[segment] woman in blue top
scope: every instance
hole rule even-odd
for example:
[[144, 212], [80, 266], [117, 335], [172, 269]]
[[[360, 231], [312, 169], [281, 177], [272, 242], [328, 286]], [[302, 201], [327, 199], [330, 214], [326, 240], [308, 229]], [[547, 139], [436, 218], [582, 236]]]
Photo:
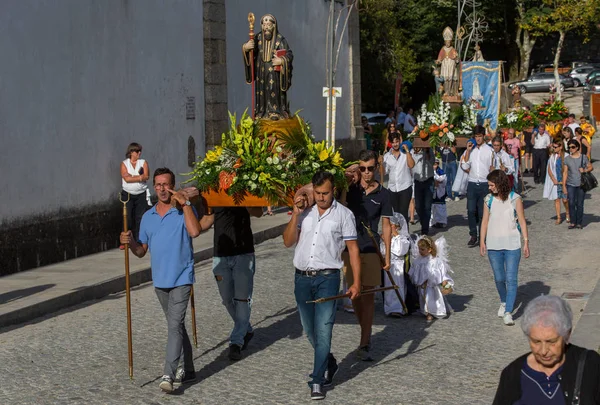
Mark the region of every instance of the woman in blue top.
[[587, 172], [591, 172], [593, 167], [587, 156], [580, 152], [581, 145], [576, 139], [571, 139], [568, 144], [570, 156], [565, 157], [563, 172], [563, 194], [567, 195], [569, 203], [569, 210], [572, 220], [569, 229], [577, 228], [582, 230], [582, 223], [584, 207], [585, 192], [581, 187], [581, 174]]
[[560, 202], [562, 201], [565, 208], [566, 216], [566, 222], [570, 224], [568, 200], [566, 195], [563, 191], [564, 179], [563, 173], [564, 167], [564, 159], [566, 155], [564, 149], [563, 137], [553, 139], [552, 150], [552, 154], [549, 159], [547, 169], [547, 173], [544, 188], [543, 197], [555, 202], [556, 218], [556, 226], [562, 223]]

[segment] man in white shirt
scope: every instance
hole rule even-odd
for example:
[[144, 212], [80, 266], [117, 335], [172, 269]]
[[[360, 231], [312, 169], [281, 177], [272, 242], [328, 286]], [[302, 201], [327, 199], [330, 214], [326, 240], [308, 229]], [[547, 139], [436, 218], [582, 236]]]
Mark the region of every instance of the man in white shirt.
[[334, 376], [339, 368], [335, 359], [330, 352], [332, 333], [336, 312], [336, 300], [315, 304], [306, 302], [337, 295], [340, 284], [340, 270], [343, 265], [342, 252], [347, 246], [351, 262], [354, 282], [348, 289], [351, 299], [357, 298], [360, 292], [361, 268], [355, 218], [350, 210], [335, 200], [334, 176], [327, 172], [321, 171], [315, 174], [312, 180], [315, 205], [308, 207], [306, 196], [301, 195], [296, 198], [291, 219], [283, 233], [284, 246], [290, 247], [296, 244], [293, 262], [296, 269], [294, 293], [303, 328], [314, 350], [314, 364], [309, 385], [311, 389], [311, 399], [318, 400], [326, 398], [322, 387], [330, 385]]
[[546, 172], [548, 157], [548, 149], [551, 143], [551, 138], [549, 134], [546, 130], [546, 127], [544, 123], [539, 123], [538, 132], [535, 133], [533, 137], [533, 172], [535, 184], [539, 184], [544, 182], [546, 176]]
[[568, 119], [568, 126], [572, 131], [574, 135], [575, 133], [575, 129], [580, 127], [580, 126], [575, 120], [575, 114], [569, 114]]
[[413, 115], [413, 109], [409, 108], [406, 115], [403, 128], [405, 133], [408, 134], [412, 133], [414, 128], [416, 125], [416, 120]]
[[407, 220], [410, 202], [412, 195], [413, 176], [411, 170], [415, 164], [414, 160], [408, 148], [407, 144], [401, 144], [400, 133], [393, 133], [390, 140], [392, 147], [383, 157], [383, 161], [385, 173], [389, 175], [388, 188], [391, 195], [391, 201], [394, 212], [400, 212]]
[[467, 150], [464, 156], [464, 160], [461, 164], [462, 169], [468, 173], [467, 202], [468, 219], [470, 239], [467, 246], [473, 247], [478, 245], [478, 227], [483, 216], [484, 200], [485, 196], [489, 193], [487, 177], [493, 164], [493, 149], [488, 145], [484, 143], [485, 127], [478, 125], [473, 129], [476, 145], [471, 142], [467, 142]]

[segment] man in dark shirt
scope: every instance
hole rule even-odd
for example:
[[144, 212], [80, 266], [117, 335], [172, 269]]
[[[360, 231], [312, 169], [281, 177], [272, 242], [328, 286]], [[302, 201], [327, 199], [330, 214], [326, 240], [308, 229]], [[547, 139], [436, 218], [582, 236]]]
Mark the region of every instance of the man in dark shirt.
[[251, 305], [255, 267], [254, 242], [251, 227], [250, 216], [258, 217], [262, 216], [262, 207], [227, 207], [223, 208], [215, 208], [212, 213], [205, 214], [200, 221], [201, 227], [204, 231], [214, 224], [214, 246], [213, 271], [223, 303], [234, 322], [234, 327], [230, 335], [229, 359], [234, 360], [239, 360], [243, 357], [241, 352], [252, 338], [254, 333], [250, 323]]
[[[377, 157], [373, 151], [362, 151], [359, 156], [360, 181], [350, 186], [346, 196], [347, 207], [352, 211], [355, 217], [361, 263], [361, 280], [362, 288], [366, 290], [381, 285], [381, 269], [388, 271], [390, 266], [390, 254], [391, 232], [390, 218], [393, 214], [390, 192], [373, 178], [377, 167]], [[357, 356], [364, 361], [371, 361], [370, 350], [370, 342], [374, 312], [374, 294], [368, 294], [360, 297], [352, 301], [355, 314], [361, 327], [361, 336]], [[348, 252], [344, 252], [342, 256], [344, 263], [344, 269], [347, 285], [353, 285], [353, 279]], [[380, 218], [382, 219], [382, 238], [386, 246], [385, 263], [383, 267], [377, 253], [380, 243], [380, 237], [378, 233]], [[366, 228], [371, 230], [375, 239], [375, 245]]]

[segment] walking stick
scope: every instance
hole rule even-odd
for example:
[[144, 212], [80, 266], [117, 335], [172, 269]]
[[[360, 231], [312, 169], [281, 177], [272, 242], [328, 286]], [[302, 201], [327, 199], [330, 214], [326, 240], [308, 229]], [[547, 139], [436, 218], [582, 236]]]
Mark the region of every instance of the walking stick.
[[[386, 273], [391, 284], [394, 288], [394, 291], [402, 307], [405, 314], [408, 314], [408, 311], [404, 301], [401, 296], [398, 287], [395, 282], [390, 272], [384, 269], [384, 273]], [[386, 264], [382, 254], [378, 247], [372, 231], [365, 223], [361, 221], [361, 223], [366, 230], [375, 248], [381, 263], [382, 267]]]
[[[254, 48], [250, 52], [250, 58], [251, 80], [251, 92], [252, 90], [251, 103], [252, 119], [256, 118], [255, 117], [255, 88], [254, 65]], [[253, 13], [248, 13], [249, 33], [249, 37], [251, 41], [255, 38], [254, 29], [255, 17]]]
[[[333, 296], [320, 298], [316, 300], [306, 301], [307, 304], [317, 303], [322, 303], [334, 300], [348, 298], [352, 295], [349, 293]], [[389, 286], [385, 287], [377, 288], [361, 291], [358, 296], [362, 296], [393, 289], [396, 290], [400, 287], [396, 286]]]
[[190, 295], [191, 307], [191, 311], [193, 335], [194, 347], [198, 348], [197, 336], [196, 321], [195, 307], [194, 292], [194, 287], [192, 283], [191, 288]]
[[[130, 289], [129, 255], [129, 244], [124, 244], [125, 274], [126, 301], [127, 313], [127, 322], [128, 344], [128, 353], [129, 373], [130, 379], [133, 379], [133, 363], [132, 340], [131, 312]], [[123, 206], [123, 231], [128, 233], [127, 218], [127, 210], [126, 205], [130, 198], [129, 194], [127, 194], [127, 200], [123, 200], [121, 194], [119, 194], [119, 199]]]

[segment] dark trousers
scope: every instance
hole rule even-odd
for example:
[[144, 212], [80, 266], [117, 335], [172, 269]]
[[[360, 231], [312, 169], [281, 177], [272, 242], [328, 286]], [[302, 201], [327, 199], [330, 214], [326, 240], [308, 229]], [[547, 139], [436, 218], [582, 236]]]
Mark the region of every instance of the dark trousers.
[[582, 225], [583, 215], [584, 209], [585, 191], [580, 187], [575, 187], [567, 185], [567, 194], [569, 206], [569, 212], [570, 216], [571, 224], [576, 225]]
[[422, 235], [428, 235], [429, 231], [429, 227], [433, 198], [433, 189], [434, 181], [432, 177], [424, 181], [415, 181], [415, 208], [418, 215], [421, 226], [421, 231]]
[[469, 234], [473, 237], [478, 237], [478, 225], [479, 227], [483, 216], [484, 202], [484, 198], [489, 192], [489, 190], [487, 182], [476, 183], [474, 182], [469, 182], [467, 189], [467, 206], [468, 216]]
[[534, 180], [536, 183], [540, 182], [544, 182], [546, 177], [546, 173], [548, 158], [548, 153], [547, 149], [533, 149], [533, 170]]
[[122, 190], [121, 197], [123, 201], [127, 200], [129, 195], [129, 200], [126, 205], [127, 213], [127, 225], [129, 230], [131, 230], [136, 241], [139, 240], [139, 230], [142, 217], [145, 212], [150, 208], [147, 202], [145, 192], [137, 195], [130, 194]]
[[394, 212], [398, 212], [404, 216], [408, 224], [408, 212], [410, 204], [412, 197], [412, 185], [410, 187], [404, 190], [397, 192], [390, 192], [391, 196], [391, 201]]

